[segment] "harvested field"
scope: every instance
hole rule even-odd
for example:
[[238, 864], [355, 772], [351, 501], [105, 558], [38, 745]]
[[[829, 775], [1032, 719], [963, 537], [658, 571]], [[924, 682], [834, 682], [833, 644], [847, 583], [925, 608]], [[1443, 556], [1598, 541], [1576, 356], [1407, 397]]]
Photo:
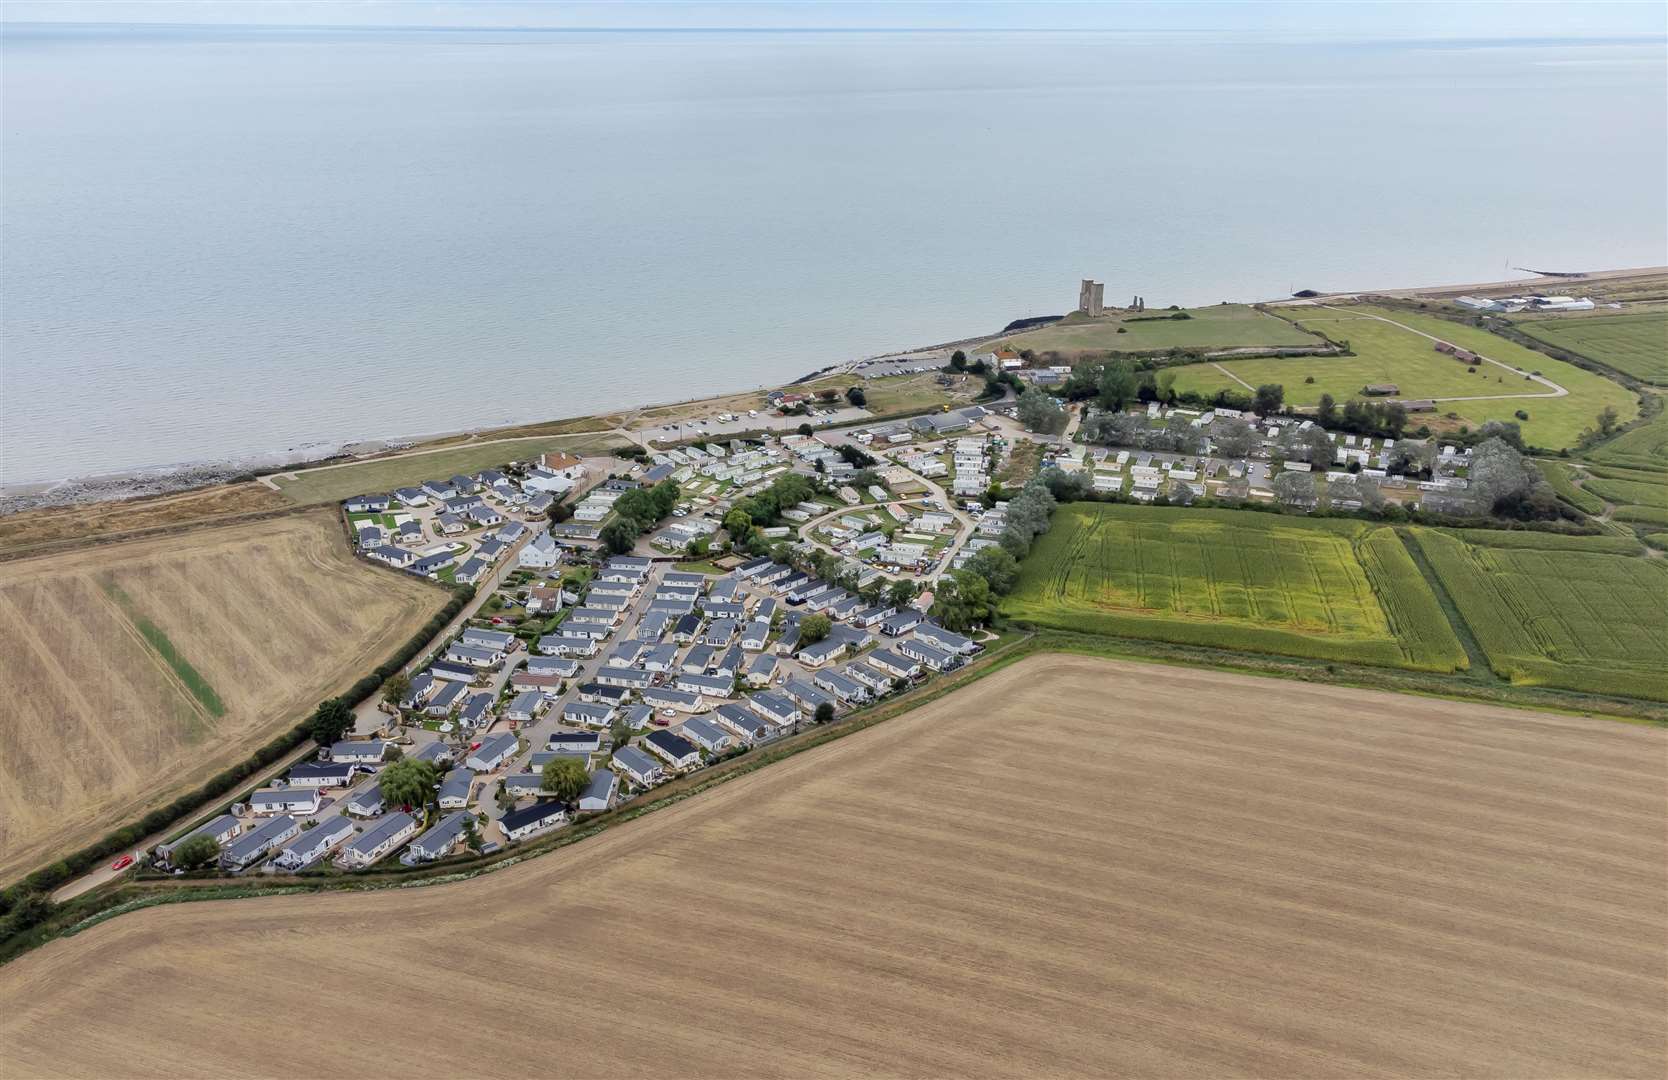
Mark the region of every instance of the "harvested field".
[[1467, 658], [1429, 587], [1393, 529], [1349, 519], [1298, 519], [1239, 511], [1082, 503], [1063, 505], [1021, 569], [1018, 585], [1003, 607], [1012, 619], [1072, 631], [1443, 672], [1466, 668]]
[[0, 729], [0, 880], [6, 880], [98, 837], [243, 757], [388, 656], [445, 602], [444, 593], [401, 575], [375, 570], [353, 559], [333, 515], [316, 512], [0, 564], [0, 686], [8, 703]]
[[[179, 905], [123, 916], [15, 961], [0, 984], [0, 1039], [18, 1076], [796, 1076], [1661, 1076], [1668, 1022], [1660, 1005], [1668, 953], [1668, 841], [1661, 827], [1668, 732], [1659, 729], [1193, 670], [1047, 656], [1027, 661], [905, 716], [783, 762], [572, 847], [471, 882], [422, 889]], [[455, 1002], [502, 1003], [509, 985], [553, 1001], [551, 1011], [489, 1006], [445, 1020]], [[1053, 778], [1014, 797], [1016, 776]]]
[[160, 496], [22, 511], [0, 516], [0, 556], [7, 559], [60, 548], [85, 546], [88, 541], [122, 539], [153, 531], [174, 530], [244, 516], [285, 510], [291, 505], [281, 495], [256, 482], [239, 482]]

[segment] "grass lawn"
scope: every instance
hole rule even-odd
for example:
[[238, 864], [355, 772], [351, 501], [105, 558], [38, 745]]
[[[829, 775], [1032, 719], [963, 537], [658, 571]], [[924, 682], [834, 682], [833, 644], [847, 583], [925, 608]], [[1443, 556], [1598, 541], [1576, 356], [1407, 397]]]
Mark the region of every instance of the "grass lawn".
[[[1402, 398], [1438, 398], [1438, 415], [1454, 412], [1474, 427], [1490, 419], [1520, 422], [1527, 443], [1556, 450], [1573, 444], [1605, 405], [1613, 405], [1624, 422], [1637, 415], [1636, 397], [1617, 383], [1528, 349], [1487, 332], [1424, 315], [1359, 306], [1342, 309], [1292, 309], [1292, 315], [1305, 325], [1321, 327], [1330, 337], [1347, 340], [1358, 355], [1247, 359], [1175, 367], [1177, 390], [1210, 394], [1222, 389], [1248, 392], [1233, 376], [1253, 386], [1274, 382], [1285, 386], [1286, 403], [1301, 409], [1312, 409], [1324, 392], [1340, 403], [1359, 396], [1363, 385], [1395, 383]], [[1440, 401], [1444, 398], [1523, 394], [1548, 395], [1548, 388], [1491, 364], [1478, 364], [1476, 373], [1468, 373], [1468, 366], [1435, 351], [1430, 339], [1365, 315], [1382, 315], [1505, 363], [1541, 374], [1571, 391], [1568, 396], [1505, 397], [1493, 400]], [[1515, 413], [1521, 409], [1529, 414], [1529, 421], [1518, 421]], [[1413, 425], [1417, 427], [1428, 414], [1413, 414]]]
[[1258, 311], [1247, 305], [1225, 305], [1187, 309], [1188, 320], [1167, 319], [1171, 312], [1152, 309], [1133, 320], [1110, 317], [1094, 320], [1074, 313], [1058, 323], [1002, 339], [995, 347], [1029, 348], [1038, 352], [1053, 350], [1068, 354], [1109, 350], [1122, 351], [1163, 350], [1171, 348], [1294, 347], [1325, 345], [1319, 338], [1298, 329], [1283, 319]]
[[1668, 655], [1668, 619], [1661, 602], [1668, 593], [1668, 560], [1646, 558], [1637, 544], [1611, 537], [1571, 537], [1534, 533], [1416, 529], [1413, 534], [1496, 672], [1514, 682], [1668, 701], [1668, 670], [1661, 661]]
[[1607, 365], [1649, 383], [1668, 386], [1668, 310], [1642, 313], [1579, 317], [1551, 317], [1518, 321], [1517, 328], [1532, 337]]
[[1467, 657], [1429, 586], [1393, 529], [1348, 519], [1298, 519], [1254, 512], [1083, 503], [1060, 506], [1050, 528], [1024, 562], [1018, 586], [1004, 603], [1005, 613], [1017, 620], [1071, 631], [1442, 672], [1466, 668]]
[[967, 375], [951, 376], [953, 385], [946, 387], [938, 384], [938, 371], [864, 379], [851, 375], [818, 379], [795, 389], [801, 392], [814, 393], [826, 389], [835, 389], [842, 395], [834, 404], [845, 406], [844, 391], [852, 385], [860, 386], [865, 391], [866, 401], [865, 408], [878, 415], [889, 415], [908, 412], [917, 412], [944, 404], [959, 405], [971, 403], [984, 388], [982, 377]]
[[363, 493], [388, 491], [396, 487], [417, 485], [423, 481], [498, 467], [512, 460], [526, 460], [548, 451], [562, 450], [582, 454], [598, 454], [624, 444], [617, 436], [606, 435], [544, 436], [498, 442], [447, 447], [430, 452], [320, 468], [300, 472], [294, 479], [274, 478], [283, 494], [297, 504], [336, 502]]

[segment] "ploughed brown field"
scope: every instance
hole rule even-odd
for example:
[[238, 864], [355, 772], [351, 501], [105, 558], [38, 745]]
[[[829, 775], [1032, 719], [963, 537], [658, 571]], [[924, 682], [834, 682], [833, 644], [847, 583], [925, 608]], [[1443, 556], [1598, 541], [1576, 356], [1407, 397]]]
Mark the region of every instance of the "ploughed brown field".
[[129, 822], [239, 760], [387, 658], [445, 603], [444, 592], [355, 560], [333, 514], [322, 511], [0, 563], [0, 830], [0, 883], [14, 878]]
[[0, 973], [0, 1039], [8, 1076], [665, 1076], [972, 1075], [1661, 1077], [1666, 1066], [1663, 999], [1668, 943], [1665, 730], [1370, 692], [1097, 659], [1033, 658], [903, 717], [788, 760], [567, 849], [473, 881], [431, 888], [179, 905], [123, 916], [24, 957]]

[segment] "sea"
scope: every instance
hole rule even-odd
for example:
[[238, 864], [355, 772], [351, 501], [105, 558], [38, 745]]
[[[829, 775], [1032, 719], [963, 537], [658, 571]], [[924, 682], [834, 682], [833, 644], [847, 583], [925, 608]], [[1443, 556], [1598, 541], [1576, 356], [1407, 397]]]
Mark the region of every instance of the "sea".
[[10, 487], [79, 477], [318, 458], [350, 442], [497, 426], [778, 384], [834, 363], [996, 331], [1011, 319], [1071, 310], [1081, 277], [1103, 280], [1109, 304], [1140, 294], [1150, 306], [1277, 298], [1290, 292], [1475, 282], [1520, 276], [1510, 268], [1573, 270], [1663, 264], [1668, 225], [1663, 39], [1349, 40], [1202, 33], [322, 30], [12, 25], [2, 33], [0, 169], [0, 482]]

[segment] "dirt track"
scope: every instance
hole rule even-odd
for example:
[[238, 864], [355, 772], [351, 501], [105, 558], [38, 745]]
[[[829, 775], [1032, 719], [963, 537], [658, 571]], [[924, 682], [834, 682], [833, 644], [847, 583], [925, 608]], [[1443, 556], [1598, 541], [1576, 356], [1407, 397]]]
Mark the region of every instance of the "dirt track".
[[0, 975], [0, 1047], [7, 1076], [228, 1076], [1252, 1075], [1662, 1076], [1665, 1066], [1664, 966], [1668, 958], [1668, 841], [1663, 830], [1666, 731], [1416, 698], [1075, 657], [1030, 660], [906, 716], [782, 763], [564, 851], [473, 882], [419, 890], [183, 905], [123, 917], [21, 959]]

